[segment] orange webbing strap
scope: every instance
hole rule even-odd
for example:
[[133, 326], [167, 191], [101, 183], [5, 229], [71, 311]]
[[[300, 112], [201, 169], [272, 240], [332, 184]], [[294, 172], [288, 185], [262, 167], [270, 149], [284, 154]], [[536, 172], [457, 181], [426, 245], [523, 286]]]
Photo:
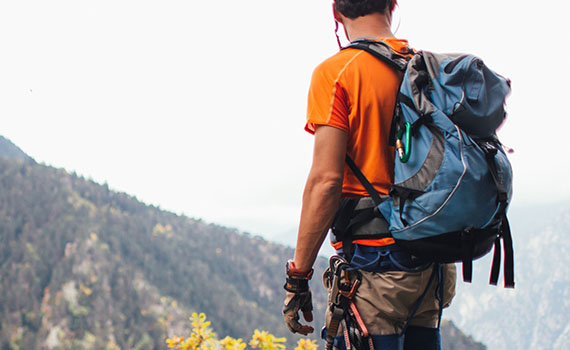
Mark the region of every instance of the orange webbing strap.
[[369, 332], [355, 304], [351, 301], [350, 305], [350, 309], [352, 312], [354, 316], [358, 326], [360, 329], [364, 337], [368, 337], [369, 336]]
[[[354, 302], [350, 301], [350, 310], [353, 317], [360, 331], [362, 336], [367, 339], [368, 345], [370, 350], [375, 350], [372, 338]], [[350, 336], [345, 323], [344, 333], [345, 339], [345, 344], [350, 344]], [[348, 350], [348, 345], [347, 348]]]
[[343, 319], [343, 332], [345, 344], [345, 346], [347, 350], [351, 350], [352, 349], [350, 341], [350, 337], [348, 331], [348, 329], [346, 325], [346, 323]]
[[[386, 238], [374, 239], [363, 239], [355, 240], [351, 243], [356, 244], [358, 244], [366, 246], [374, 246], [379, 247], [391, 245], [396, 243], [395, 239], [391, 237], [384, 237]], [[331, 244], [335, 250], [339, 250], [343, 247], [342, 242], [341, 240], [340, 242], [332, 243]]]

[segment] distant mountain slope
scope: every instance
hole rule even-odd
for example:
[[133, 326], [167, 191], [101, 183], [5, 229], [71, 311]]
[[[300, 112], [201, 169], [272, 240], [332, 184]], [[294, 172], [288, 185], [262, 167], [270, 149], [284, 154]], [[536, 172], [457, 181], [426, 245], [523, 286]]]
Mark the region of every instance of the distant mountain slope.
[[0, 135], [0, 157], [24, 160], [28, 161], [33, 159], [25, 153], [18, 147], [11, 142], [11, 141]]
[[513, 291], [487, 285], [491, 263], [489, 257], [475, 263], [476, 274], [473, 284], [460, 283], [456, 299], [446, 316], [452, 318], [460, 327], [486, 343], [490, 350], [531, 349], [565, 350], [569, 348], [570, 339], [570, 263], [570, 202], [538, 206], [513, 208], [510, 213], [510, 217], [515, 247], [515, 273], [516, 287]]
[[[280, 312], [283, 298], [284, 262], [293, 255], [293, 250], [237, 231], [166, 212], [140, 202], [133, 197], [52, 167], [0, 157], [0, 349], [165, 349], [164, 339], [174, 334], [185, 335], [189, 333], [188, 315], [194, 311], [206, 313], [215, 331], [221, 336], [249, 338], [256, 328], [267, 330], [278, 336], [287, 336], [291, 345], [299, 336], [292, 335], [285, 329]], [[316, 277], [311, 286], [314, 292], [316, 327], [322, 325], [327, 294]], [[327, 264], [326, 259], [318, 259], [315, 276], [320, 276]]]
[[[162, 349], [166, 335], [188, 326], [187, 318], [192, 311], [206, 312], [218, 334], [248, 338], [255, 328], [262, 328], [280, 336], [287, 335], [280, 312], [283, 294], [284, 261], [293, 256], [293, 250], [236, 231], [175, 215], [141, 203], [134, 198], [54, 168], [0, 158], [0, 301], [0, 344], [3, 348], [38, 349], [45, 345], [49, 348], [82, 344], [86, 348], [103, 348], [106, 343], [116, 344], [123, 349], [132, 348], [139, 344], [141, 349]], [[315, 282], [317, 323], [321, 325], [325, 304], [325, 294]], [[326, 263], [324, 259], [318, 264], [321, 272]]]
[[[287, 335], [280, 314], [285, 260], [293, 255], [293, 251], [258, 238], [239, 234], [232, 230], [174, 215], [140, 203], [134, 198], [69, 174], [64, 171], [34, 164], [26, 164], [0, 159], [0, 260], [1, 338], [4, 343], [18, 343], [25, 349], [40, 349], [39, 344], [71, 344], [75, 342], [112, 342], [124, 349], [133, 347], [141, 339], [152, 339], [156, 349], [162, 346], [165, 335], [186, 324], [186, 319], [191, 311], [204, 311], [220, 334], [244, 337], [252, 334], [255, 328], [262, 327], [279, 335]], [[320, 314], [324, 308], [324, 296], [315, 300]], [[175, 309], [180, 313], [177, 324]]]
[[485, 350], [488, 348], [481, 343], [477, 342], [470, 337], [466, 336], [457, 328], [453, 322], [446, 320], [442, 321], [442, 350]]

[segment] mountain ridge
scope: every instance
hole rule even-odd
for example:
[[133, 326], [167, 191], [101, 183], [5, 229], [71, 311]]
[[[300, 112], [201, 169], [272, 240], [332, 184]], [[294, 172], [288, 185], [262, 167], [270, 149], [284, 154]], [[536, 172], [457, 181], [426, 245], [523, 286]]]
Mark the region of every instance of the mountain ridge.
[[35, 161], [17, 146], [13, 142], [1, 135], [0, 136], [0, 157], [12, 159], [16, 159], [26, 161]]
[[492, 257], [486, 257], [474, 263], [474, 276], [472, 285], [459, 282], [456, 299], [446, 314], [460, 327], [479, 339], [483, 339], [490, 350], [531, 349], [565, 350], [570, 340], [570, 317], [567, 312], [570, 308], [570, 278], [568, 273], [570, 264], [570, 201], [547, 205], [519, 206], [510, 210], [509, 215], [515, 250], [515, 278], [516, 286], [514, 290], [487, 285]]
[[[33, 162], [22, 162], [20, 158], [0, 157], [0, 301], [0, 346], [4, 349], [162, 349], [167, 336], [189, 334], [187, 319], [191, 312], [205, 312], [218, 334], [247, 339], [257, 327], [288, 338], [288, 345], [293, 346], [299, 336], [290, 334], [285, 328], [280, 311], [283, 297], [284, 261], [293, 256], [292, 249], [237, 231], [161, 210], [143, 203], [128, 194], [111, 191], [107, 185], [101, 185], [65, 171]], [[316, 278], [313, 285], [316, 327], [322, 326], [327, 293]], [[315, 265], [315, 273], [318, 277], [329, 263], [320, 257]]]

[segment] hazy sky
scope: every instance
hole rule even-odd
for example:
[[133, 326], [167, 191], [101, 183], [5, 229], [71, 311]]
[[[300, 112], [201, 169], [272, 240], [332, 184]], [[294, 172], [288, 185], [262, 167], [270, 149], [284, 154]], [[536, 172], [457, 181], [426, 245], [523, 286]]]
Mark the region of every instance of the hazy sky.
[[[10, 139], [39, 162], [67, 169], [165, 209], [271, 237], [294, 231], [300, 210], [301, 195], [311, 159], [312, 137], [303, 130], [308, 86], [314, 66], [337, 51], [330, 0], [263, 1], [79, 0], [4, 0], [0, 4], [0, 134]], [[515, 175], [515, 204], [570, 199], [570, 161], [567, 142], [570, 126], [566, 92], [570, 75], [565, 66], [570, 55], [568, 44], [569, 27], [565, 1], [526, 1], [402, 0], [395, 16], [395, 24], [400, 23], [397, 35], [408, 39], [415, 48], [443, 52], [468, 52], [481, 56], [492, 69], [513, 80], [513, 92], [508, 101], [509, 117], [499, 135], [504, 144], [516, 150], [511, 157]]]

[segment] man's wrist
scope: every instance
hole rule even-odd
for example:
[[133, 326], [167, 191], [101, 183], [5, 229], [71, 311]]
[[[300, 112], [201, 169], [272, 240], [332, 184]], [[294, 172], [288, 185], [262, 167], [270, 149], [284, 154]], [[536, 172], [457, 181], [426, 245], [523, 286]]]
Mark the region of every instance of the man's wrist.
[[297, 269], [292, 259], [286, 262], [286, 272], [287, 276], [293, 279], [305, 280], [307, 281], [311, 279], [313, 274], [314, 270], [312, 269], [308, 271], [305, 271]]

